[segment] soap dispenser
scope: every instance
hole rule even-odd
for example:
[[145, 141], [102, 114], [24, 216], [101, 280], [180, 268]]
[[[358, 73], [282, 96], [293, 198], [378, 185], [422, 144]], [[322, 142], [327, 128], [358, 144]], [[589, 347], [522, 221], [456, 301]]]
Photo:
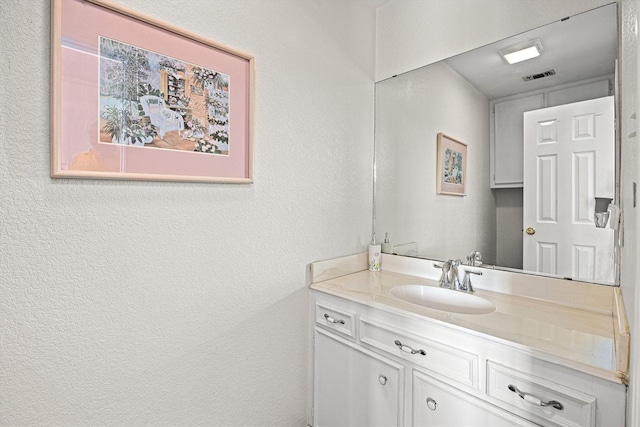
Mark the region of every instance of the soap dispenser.
[[372, 236], [371, 241], [369, 245], [368, 263], [370, 271], [380, 271], [381, 246], [381, 245], [376, 243], [375, 238], [375, 232]]
[[389, 237], [389, 233], [385, 233], [385, 237], [384, 241], [381, 246], [382, 253], [393, 254], [394, 248], [393, 250], [393, 246], [390, 242]]

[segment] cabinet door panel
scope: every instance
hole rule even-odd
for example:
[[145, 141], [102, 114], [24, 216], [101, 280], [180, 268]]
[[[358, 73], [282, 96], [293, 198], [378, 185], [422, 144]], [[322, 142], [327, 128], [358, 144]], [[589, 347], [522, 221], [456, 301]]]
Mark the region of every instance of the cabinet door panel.
[[542, 108], [544, 100], [542, 93], [527, 97], [495, 103], [494, 126], [493, 169], [493, 179], [492, 186], [522, 186], [523, 180], [523, 112]]
[[314, 426], [360, 426], [365, 427], [402, 425], [402, 408], [404, 385], [404, 368], [399, 364], [376, 354], [359, 348], [353, 344], [342, 339], [331, 336], [326, 331], [315, 328], [314, 415]]
[[498, 408], [479, 399], [439, 381], [418, 372], [414, 371], [413, 380], [413, 415], [412, 426], [465, 427], [473, 426], [480, 427], [493, 427], [533, 426], [537, 425]]

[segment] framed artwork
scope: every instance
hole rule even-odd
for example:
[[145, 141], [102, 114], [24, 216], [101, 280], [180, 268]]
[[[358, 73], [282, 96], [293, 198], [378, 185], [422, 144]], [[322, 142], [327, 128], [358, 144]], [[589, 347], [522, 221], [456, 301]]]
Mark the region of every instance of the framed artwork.
[[252, 56], [104, 0], [52, 0], [51, 176], [55, 178], [85, 178], [252, 183], [252, 130], [254, 91], [254, 65]]
[[467, 145], [442, 133], [438, 133], [437, 138], [437, 194], [445, 194], [462, 196], [466, 195], [465, 189], [467, 170]]

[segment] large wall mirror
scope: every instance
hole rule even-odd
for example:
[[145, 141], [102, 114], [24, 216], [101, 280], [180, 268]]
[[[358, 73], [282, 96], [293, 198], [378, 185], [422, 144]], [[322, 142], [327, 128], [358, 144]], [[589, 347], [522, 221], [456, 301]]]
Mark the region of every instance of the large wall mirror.
[[[618, 173], [618, 139], [614, 129], [618, 24], [617, 4], [613, 3], [570, 17], [469, 52], [376, 83], [374, 228], [378, 237], [388, 233], [396, 254], [439, 260], [464, 259], [474, 251], [481, 252], [483, 267], [513, 269], [530, 273], [605, 284], [616, 284], [618, 235], [615, 225]], [[464, 170], [458, 171], [456, 147], [438, 154], [438, 133], [464, 144]], [[439, 180], [453, 179], [465, 183], [460, 194], [437, 194], [437, 162], [444, 174]], [[509, 64], [505, 55], [522, 47], [534, 51], [534, 58]]]

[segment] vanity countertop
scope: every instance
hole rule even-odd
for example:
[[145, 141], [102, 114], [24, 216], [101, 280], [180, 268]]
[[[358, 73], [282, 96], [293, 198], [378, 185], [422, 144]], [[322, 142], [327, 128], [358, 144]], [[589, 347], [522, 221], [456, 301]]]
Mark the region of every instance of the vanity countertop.
[[[524, 277], [520, 280], [535, 282], [535, 291], [523, 293], [522, 286], [509, 286], [513, 273], [486, 271], [483, 278], [474, 282], [475, 294], [492, 302], [497, 307], [494, 312], [487, 314], [460, 314], [437, 310], [406, 302], [392, 295], [391, 290], [394, 286], [411, 284], [416, 285], [439, 286], [431, 271], [428, 278], [391, 270], [405, 270], [402, 266], [410, 266], [406, 270], [410, 273], [427, 265], [428, 260], [413, 260], [390, 256], [383, 257], [383, 271], [371, 272], [365, 269], [358, 270], [366, 255], [359, 255], [331, 261], [311, 264], [311, 289], [391, 312], [431, 321], [444, 322], [452, 327], [490, 336], [536, 355], [549, 361], [619, 383], [626, 383], [629, 346], [629, 334], [619, 288], [608, 286], [599, 286], [555, 279]], [[482, 288], [482, 280], [505, 283], [508, 285]], [[555, 293], [559, 295], [558, 300], [548, 297]], [[569, 287], [569, 292], [562, 291], [559, 286]], [[385, 261], [391, 268], [385, 270]], [[581, 304], [571, 304], [579, 299]], [[563, 285], [555, 282], [568, 282]]]

